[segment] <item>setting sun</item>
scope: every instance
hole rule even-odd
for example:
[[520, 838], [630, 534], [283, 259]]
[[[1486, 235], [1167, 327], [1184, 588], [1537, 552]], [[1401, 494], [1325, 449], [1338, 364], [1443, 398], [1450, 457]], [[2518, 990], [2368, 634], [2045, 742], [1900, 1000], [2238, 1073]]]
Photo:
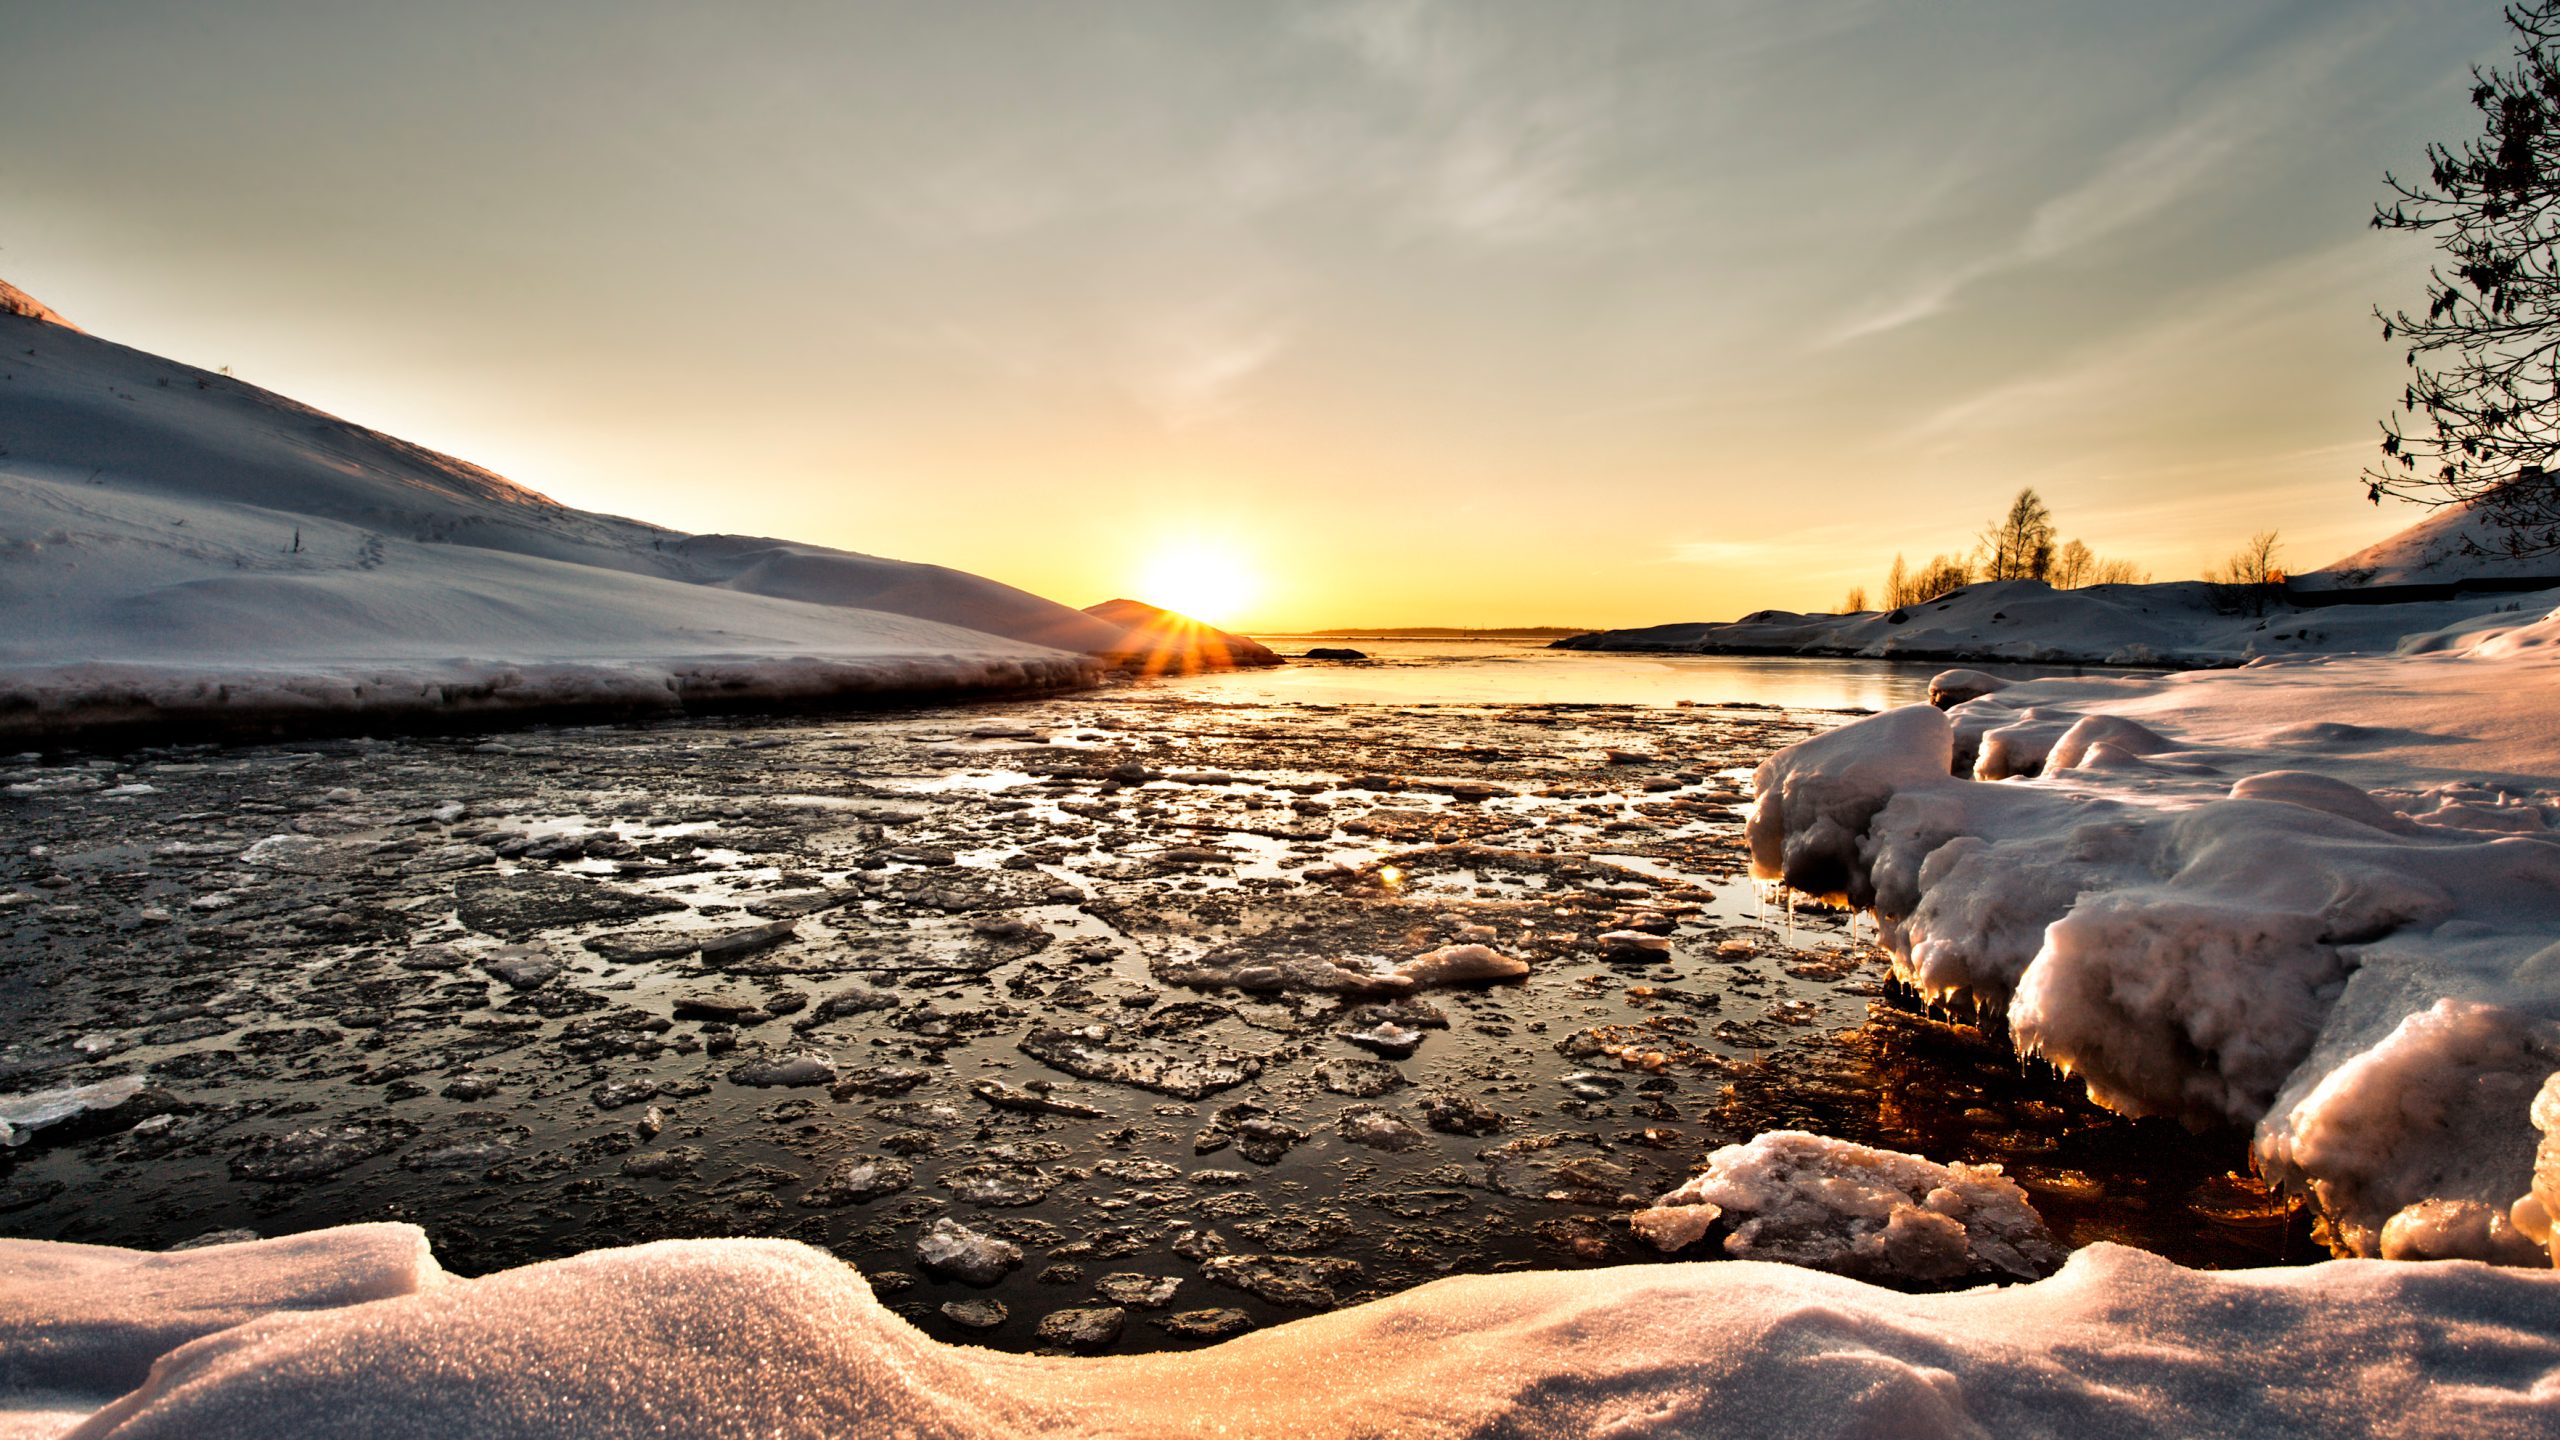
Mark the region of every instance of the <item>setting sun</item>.
[[1168, 541], [1157, 550], [1140, 573], [1136, 599], [1215, 625], [1229, 625], [1241, 618], [1242, 609], [1257, 597], [1259, 588], [1252, 567], [1235, 548], [1219, 543], [1185, 539]]

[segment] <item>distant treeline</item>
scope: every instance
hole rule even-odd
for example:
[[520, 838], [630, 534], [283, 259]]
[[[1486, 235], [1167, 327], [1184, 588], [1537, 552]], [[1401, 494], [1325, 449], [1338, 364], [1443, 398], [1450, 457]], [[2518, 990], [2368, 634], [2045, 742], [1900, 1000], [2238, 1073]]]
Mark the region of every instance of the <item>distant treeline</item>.
[[[2094, 585], [2147, 583], [2150, 574], [2129, 562], [2100, 558], [2081, 540], [2060, 541], [2050, 510], [2032, 487], [2020, 491], [2007, 512], [1990, 523], [1971, 552], [1933, 556], [1915, 571], [1901, 554], [1895, 554], [1883, 587], [1881, 609], [1890, 610], [1927, 602], [1979, 580], [2036, 579], [2064, 590]], [[1848, 591], [1839, 613], [1852, 614], [1869, 610], [1867, 589], [1861, 585]]]

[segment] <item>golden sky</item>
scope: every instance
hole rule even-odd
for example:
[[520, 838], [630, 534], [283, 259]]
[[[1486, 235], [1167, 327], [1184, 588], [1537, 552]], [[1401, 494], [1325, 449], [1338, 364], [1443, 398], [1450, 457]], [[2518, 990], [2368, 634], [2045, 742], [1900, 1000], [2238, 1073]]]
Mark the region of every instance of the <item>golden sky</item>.
[[658, 5], [611, 0], [387, 6], [36, 2], [12, 9], [0, 70], [0, 274], [99, 335], [211, 367], [474, 461], [569, 503], [692, 529], [777, 535], [967, 568], [1079, 605], [1157, 585], [1225, 595], [1214, 621], [1268, 630], [1343, 624], [1640, 624], [1832, 605], [1892, 559], [1961, 548], [2022, 484], [2043, 492], [2066, 535], [2178, 579], [2274, 527], [2295, 567], [2323, 564], [2416, 518], [2367, 506], [2355, 481], [2401, 373], [2367, 311], [2414, 301], [2429, 253], [2363, 227], [2385, 169], [2418, 170], [2425, 142], [2470, 134], [2465, 68], [2504, 44], [2495, 4], [2249, 0], [1613, 3]]

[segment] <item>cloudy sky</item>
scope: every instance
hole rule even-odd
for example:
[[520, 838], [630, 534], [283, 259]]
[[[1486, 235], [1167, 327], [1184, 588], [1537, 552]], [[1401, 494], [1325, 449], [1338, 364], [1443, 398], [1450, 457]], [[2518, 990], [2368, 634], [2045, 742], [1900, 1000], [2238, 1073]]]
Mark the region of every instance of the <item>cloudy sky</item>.
[[2268, 527], [2297, 567], [2329, 561], [2414, 518], [2366, 506], [2355, 479], [2401, 373], [2367, 311], [2414, 301], [2428, 251], [2363, 227], [2386, 168], [2417, 171], [2424, 142], [2471, 134], [2465, 67], [2503, 52], [2496, 0], [2038, 0], [1249, 4], [653, 4], [630, 0], [385, 5], [18, 0], [0, 61], [0, 275], [104, 337], [213, 367], [493, 468], [564, 501], [696, 530], [777, 534], [981, 571], [1078, 605], [1132, 591], [1185, 558], [1236, 583], [1226, 620], [1245, 625], [1644, 623], [1829, 606], [1892, 559], [1958, 549], [2023, 484], [2043, 492], [2069, 536], [2181, 579]]

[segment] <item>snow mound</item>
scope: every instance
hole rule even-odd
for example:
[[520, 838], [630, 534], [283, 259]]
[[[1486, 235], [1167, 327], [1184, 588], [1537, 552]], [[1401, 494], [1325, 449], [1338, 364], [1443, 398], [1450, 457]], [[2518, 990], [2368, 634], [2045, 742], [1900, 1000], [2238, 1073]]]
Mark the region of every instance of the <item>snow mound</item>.
[[[1741, 1262], [1460, 1277], [1187, 1353], [1089, 1360], [1004, 1354], [936, 1343], [884, 1308], [851, 1267], [796, 1242], [744, 1239], [666, 1242], [575, 1257], [341, 1309], [255, 1318], [176, 1348], [134, 1389], [68, 1432], [82, 1440], [471, 1437], [917, 1437], [1496, 1436], [2085, 1437], [2207, 1433], [2330, 1439], [2339, 1434], [2547, 1435], [2560, 1419], [2560, 1277], [2476, 1266], [2335, 1262], [2306, 1269], [2204, 1274], [2112, 1244], [2089, 1247], [2038, 1284], [1913, 1296], [1794, 1267]], [[147, 1277], [101, 1271], [76, 1292], [48, 1288], [15, 1306], [14, 1338], [0, 1347], [8, 1365], [47, 1342], [76, 1347], [121, 1312], [160, 1309]]]
[[1275, 666], [1286, 662], [1259, 642], [1212, 627], [1191, 617], [1123, 597], [1087, 607], [1085, 613], [1114, 629], [1116, 635], [1108, 644], [1094, 648], [1094, 652], [1146, 674], [1191, 674], [1205, 670]]
[[[2122, 1111], [2253, 1126], [2259, 1167], [2308, 1194], [2340, 1251], [2379, 1255], [2394, 1217], [2433, 1201], [2507, 1210], [2534, 1182], [2530, 1097], [2560, 1062], [2560, 651], [2530, 642], [2551, 620], [2510, 614], [2507, 625], [2436, 653], [2300, 659], [2170, 677], [2027, 681], [1938, 711], [1918, 705], [1853, 723], [1780, 752], [1761, 766], [1749, 828], [1754, 874], [1876, 910], [1898, 975], [1931, 997], [1965, 996], [2005, 1019], [2012, 1040], [2084, 1081], [2093, 1099]], [[2484, 1258], [2518, 1253], [2503, 1232], [2413, 1217], [2401, 1227], [2437, 1246], [2476, 1232]]]
[[[2056, 664], [2210, 667], [2233, 666], [2262, 657], [2389, 651], [2406, 634], [2468, 624], [2513, 604], [2509, 596], [2480, 596], [2423, 602], [2296, 609], [2278, 603], [2264, 615], [2241, 613], [2218, 587], [2199, 582], [2101, 586], [2058, 591], [2037, 580], [1982, 582], [1903, 610], [1842, 615], [1765, 611], [1728, 623], [1685, 623], [1577, 636], [1555, 642], [1558, 648], [1613, 651], [1840, 656], [1887, 659]], [[1970, 673], [1949, 681], [1969, 697], [1986, 692]], [[2532, 608], [2560, 603], [2556, 592]]]
[[420, 1229], [406, 1224], [364, 1224], [290, 1237], [160, 1253], [66, 1243], [0, 1238], [0, 1427], [25, 1395], [67, 1397], [60, 1407], [86, 1412], [145, 1382], [157, 1358], [183, 1344], [265, 1316], [311, 1312], [420, 1292], [445, 1281]]
[[446, 715], [554, 708], [662, 710], [953, 689], [1041, 689], [1093, 679], [1086, 655], [1120, 644], [1121, 631], [1076, 610], [966, 572], [772, 540], [685, 535], [639, 522], [570, 509], [484, 470], [244, 385], [14, 312], [0, 317], [8, 378], [0, 384], [0, 614], [0, 730], [43, 735], [95, 724], [293, 723], [330, 715]]
[[1878, 1281], [1933, 1283], [1980, 1277], [2031, 1279], [2054, 1271], [2065, 1257], [2023, 1191], [1995, 1165], [1942, 1165], [1917, 1156], [1794, 1131], [1781, 1131], [1714, 1151], [1707, 1170], [1659, 1198], [1647, 1230], [1677, 1232], [1679, 1207], [1696, 1207], [1735, 1224], [1723, 1248], [1736, 1259], [1777, 1261]]

